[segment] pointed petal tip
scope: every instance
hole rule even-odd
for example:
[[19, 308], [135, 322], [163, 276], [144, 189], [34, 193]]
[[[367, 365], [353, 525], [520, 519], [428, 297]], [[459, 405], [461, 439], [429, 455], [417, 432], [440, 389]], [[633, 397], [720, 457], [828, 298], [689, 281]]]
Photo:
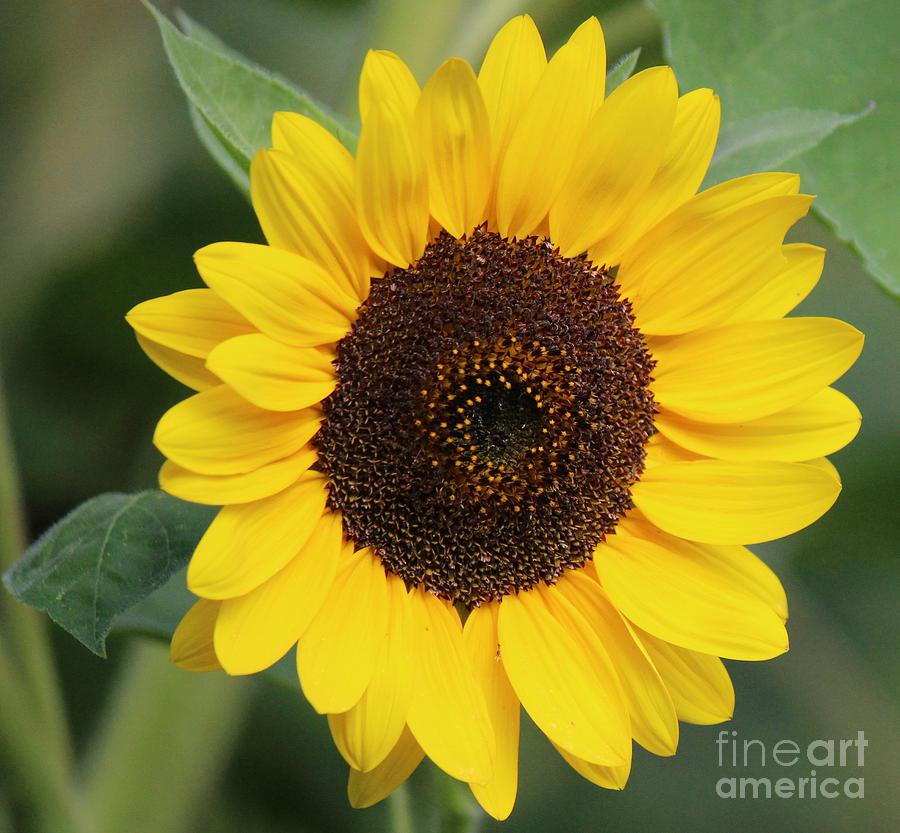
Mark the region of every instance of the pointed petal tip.
[[479, 805], [483, 811], [497, 821], [504, 821], [508, 819], [515, 805], [515, 795], [511, 801], [506, 800], [498, 801], [492, 797], [487, 797], [483, 792], [475, 789], [470, 783], [470, 788]]

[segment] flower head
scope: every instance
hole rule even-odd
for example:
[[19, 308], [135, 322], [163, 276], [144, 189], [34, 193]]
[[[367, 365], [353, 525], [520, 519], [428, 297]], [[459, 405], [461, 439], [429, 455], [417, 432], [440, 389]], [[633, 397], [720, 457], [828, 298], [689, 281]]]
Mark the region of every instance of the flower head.
[[601, 786], [622, 789], [630, 772], [632, 739], [661, 756], [675, 753], [679, 720], [713, 724], [731, 716], [734, 694], [720, 657], [757, 661], [786, 651], [787, 600], [775, 575], [744, 546], [793, 533], [828, 511], [841, 487], [825, 456], [852, 440], [860, 420], [854, 404], [830, 386], [857, 358], [863, 338], [835, 319], [784, 318], [812, 288], [823, 266], [823, 250], [783, 239], [810, 204], [794, 174], [756, 174], [696, 194], [711, 158], [719, 122], [718, 98], [708, 89], [680, 94], [670, 68], [645, 69], [604, 98], [605, 56], [601, 26], [589, 19], [549, 61], [530, 17], [511, 20], [496, 36], [477, 76], [464, 60], [447, 60], [422, 88], [393, 53], [369, 52], [360, 81], [361, 134], [356, 159], [317, 123], [294, 113], [275, 114], [271, 148], [253, 158], [251, 198], [268, 244], [216, 243], [195, 254], [205, 287], [142, 303], [128, 316], [150, 358], [198, 392], [163, 415], [154, 440], [166, 457], [161, 487], [186, 500], [223, 506], [192, 556], [187, 583], [200, 598], [174, 634], [172, 657], [186, 668], [248, 674], [270, 667], [295, 645], [301, 688], [316, 710], [327, 715], [336, 745], [351, 767], [349, 797], [359, 807], [379, 801], [407, 777], [426, 754], [447, 773], [470, 784], [482, 807], [500, 819], [510, 814], [516, 791], [519, 703], [576, 771]]

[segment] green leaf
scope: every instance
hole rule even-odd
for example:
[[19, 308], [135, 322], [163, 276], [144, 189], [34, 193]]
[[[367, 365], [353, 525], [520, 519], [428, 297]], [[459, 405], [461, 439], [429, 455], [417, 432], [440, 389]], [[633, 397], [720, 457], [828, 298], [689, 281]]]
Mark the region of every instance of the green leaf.
[[838, 128], [851, 124], [873, 112], [871, 105], [859, 113], [848, 115], [837, 113], [789, 108], [767, 113], [724, 125], [720, 133], [715, 155], [704, 183], [704, 188], [744, 174], [773, 170], [786, 161], [814, 147]]
[[[189, 103], [189, 111], [193, 127], [198, 138], [214, 160], [244, 195], [249, 197], [250, 191], [247, 161], [228, 141], [221, 133], [194, 105]], [[185, 35], [200, 44], [240, 62], [245, 60], [240, 54], [223, 43], [219, 37], [194, 20], [182, 10], [175, 10], [175, 18]]]
[[168, 57], [177, 79], [190, 104], [195, 128], [203, 144], [231, 178], [246, 193], [248, 189], [245, 183], [251, 158], [259, 149], [271, 146], [271, 124], [273, 113], [280, 111], [292, 111], [308, 116], [327, 129], [352, 151], [356, 143], [355, 136], [319, 104], [285, 80], [256, 65], [222, 44], [218, 38], [184, 14], [178, 16], [183, 32], [151, 5], [144, 2], [158, 24]]
[[198, 138], [214, 160], [244, 195], [249, 197], [250, 191], [249, 174], [243, 159], [196, 107], [189, 105], [189, 111], [192, 124]]
[[606, 96], [631, 76], [634, 70], [642, 49], [638, 48], [621, 57], [608, 73], [606, 79]]
[[54, 621], [99, 656], [106, 656], [105, 640], [117, 617], [151, 594], [186, 564], [198, 541], [214, 516], [217, 509], [186, 503], [156, 490], [131, 495], [114, 493], [101, 495], [84, 503], [46, 532], [4, 576], [4, 583], [19, 600], [47, 612]]
[[724, 123], [729, 126], [771, 111], [798, 107], [832, 113], [860, 113], [873, 101], [876, 107], [870, 116], [845, 125], [790, 160], [792, 167], [803, 175], [803, 190], [818, 196], [813, 208], [832, 225], [838, 237], [856, 248], [870, 273], [891, 293], [900, 293], [900, 236], [896, 232], [895, 206], [900, 177], [900, 98], [896, 93], [896, 72], [893, 65], [897, 39], [897, 9], [895, 0], [848, 0], [832, 3], [811, 3], [807, 0], [761, 0], [753, 3], [729, 4], [726, 11], [718, 0], [651, 0], [664, 21], [664, 45], [682, 88], [713, 87], [721, 95]]
[[187, 588], [185, 567], [172, 574], [164, 584], [115, 618], [109, 636], [121, 634], [137, 634], [168, 642], [171, 638], [180, 620], [197, 599]]
[[184, 10], [176, 9], [174, 15], [179, 27], [185, 35], [199, 44], [206, 46], [219, 53], [230, 57], [239, 62], [246, 62], [245, 58], [238, 52], [227, 46], [219, 36], [192, 18]]

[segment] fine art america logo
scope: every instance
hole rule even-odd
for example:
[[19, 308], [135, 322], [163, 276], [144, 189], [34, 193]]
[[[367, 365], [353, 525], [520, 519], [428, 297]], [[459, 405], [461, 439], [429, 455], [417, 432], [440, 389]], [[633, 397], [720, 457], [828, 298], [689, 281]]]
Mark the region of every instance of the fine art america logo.
[[[869, 743], [861, 729], [853, 739], [816, 739], [804, 744], [788, 739], [767, 743], [761, 740], [739, 738], [737, 730], [721, 730], [716, 741], [719, 767], [730, 771], [716, 782], [716, 792], [719, 797], [728, 799], [817, 798], [864, 798], [864, 779], [861, 774], [865, 761], [865, 750]], [[752, 777], [743, 773], [758, 768], [766, 772], [766, 777]]]

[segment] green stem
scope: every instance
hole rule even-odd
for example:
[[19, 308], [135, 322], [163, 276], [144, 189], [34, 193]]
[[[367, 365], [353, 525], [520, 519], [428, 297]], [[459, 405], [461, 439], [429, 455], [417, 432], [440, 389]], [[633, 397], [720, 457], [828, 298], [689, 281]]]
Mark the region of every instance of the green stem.
[[[4, 625], [0, 641], [3, 652], [3, 667], [0, 671], [0, 710], [5, 717], [24, 709], [33, 726], [26, 741], [14, 737], [15, 733], [3, 732], [8, 752], [10, 743], [19, 746], [25, 742], [39, 748], [43, 767], [68, 782], [72, 763], [71, 745], [64, 707], [52, 656], [46, 620], [40, 614], [20, 603], [10, 594], [0, 589], [0, 611]], [[23, 505], [0, 377], [0, 572], [12, 565], [24, 551], [26, 539]], [[21, 749], [12, 751], [13, 756], [25, 762], [28, 775], [42, 777], [27, 766], [27, 758], [22, 758]]]
[[47, 754], [42, 727], [32, 707], [21, 679], [4, 644], [0, 642], [0, 756], [4, 763], [3, 770], [9, 773], [12, 784], [28, 803], [38, 828], [43, 833], [87, 833], [91, 829], [86, 825], [71, 784], [68, 767], [56, 757]]
[[19, 486], [17, 471], [2, 386], [2, 375], [0, 375], [0, 569], [5, 569], [17, 560], [24, 549], [26, 541], [23, 503]]
[[435, 766], [428, 766], [422, 774], [424, 779], [418, 778], [412, 782], [412, 787], [423, 787], [422, 794], [417, 800], [417, 793], [413, 793], [411, 802], [414, 816], [417, 822], [414, 826], [416, 833], [426, 830], [438, 833], [477, 833], [485, 816], [476, 803], [467, 785], [450, 777]]
[[441, 833], [476, 833], [480, 827], [483, 816], [466, 785], [441, 773], [438, 785], [438, 794], [443, 810], [442, 814]]
[[248, 687], [221, 674], [188, 674], [170, 663], [165, 646], [147, 642], [135, 644], [114, 691], [86, 765], [85, 795], [87, 807], [96, 823], [96, 833], [180, 833], [193, 829], [197, 813], [221, 772], [241, 724]]
[[408, 784], [404, 782], [388, 797], [388, 810], [390, 825], [390, 833], [417, 833], [414, 826]]

